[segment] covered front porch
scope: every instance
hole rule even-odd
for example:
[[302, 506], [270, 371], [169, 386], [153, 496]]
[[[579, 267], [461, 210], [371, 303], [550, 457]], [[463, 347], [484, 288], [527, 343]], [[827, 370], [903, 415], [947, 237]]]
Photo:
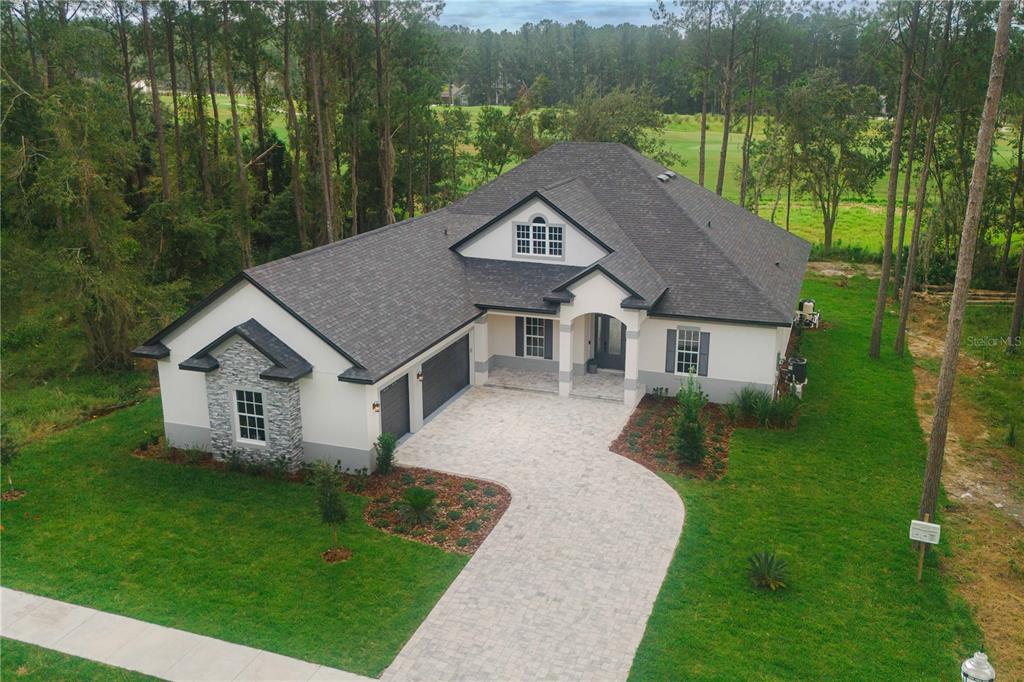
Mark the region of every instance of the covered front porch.
[[568, 396], [608, 400], [635, 405], [643, 393], [637, 382], [637, 365], [639, 333], [624, 321], [605, 313], [585, 312], [569, 318], [571, 305], [563, 304], [559, 316], [490, 311], [474, 324], [474, 383], [509, 389], [553, 393]]

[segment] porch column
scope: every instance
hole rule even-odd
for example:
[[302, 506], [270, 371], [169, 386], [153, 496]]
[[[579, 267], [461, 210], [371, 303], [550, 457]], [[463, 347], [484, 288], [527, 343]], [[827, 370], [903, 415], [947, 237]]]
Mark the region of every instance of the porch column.
[[639, 331], [627, 329], [625, 343], [624, 386], [624, 403], [631, 407], [637, 405], [643, 394], [643, 388], [639, 383], [638, 378], [639, 356]]
[[563, 322], [559, 322], [559, 372], [558, 376], [559, 386], [559, 395], [565, 397], [569, 396], [573, 385], [572, 366], [572, 327], [571, 323]]
[[484, 315], [474, 322], [472, 330], [472, 344], [473, 348], [471, 360], [473, 360], [472, 385], [479, 386], [486, 384], [489, 372], [489, 359], [488, 316]]

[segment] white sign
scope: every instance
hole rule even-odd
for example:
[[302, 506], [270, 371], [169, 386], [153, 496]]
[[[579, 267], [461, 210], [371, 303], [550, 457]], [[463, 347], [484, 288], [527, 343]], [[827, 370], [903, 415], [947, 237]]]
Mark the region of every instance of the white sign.
[[909, 536], [911, 540], [931, 544], [938, 544], [940, 537], [940, 525], [923, 521], [915, 520], [911, 521]]

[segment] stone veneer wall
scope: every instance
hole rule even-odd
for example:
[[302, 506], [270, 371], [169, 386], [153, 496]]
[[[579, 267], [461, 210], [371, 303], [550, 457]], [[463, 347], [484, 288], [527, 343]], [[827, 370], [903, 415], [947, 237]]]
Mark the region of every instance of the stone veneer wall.
[[[261, 379], [258, 374], [269, 366], [270, 361], [243, 339], [236, 337], [223, 350], [215, 355], [220, 367], [206, 374], [207, 394], [211, 430], [210, 441], [212, 452], [221, 459], [233, 451], [240, 453], [246, 460], [265, 463], [284, 457], [290, 470], [298, 468], [302, 451], [302, 425], [300, 407], [300, 391], [297, 381], [285, 382]], [[265, 447], [236, 441], [236, 413], [234, 405], [234, 392], [237, 388], [262, 392], [267, 439]]]

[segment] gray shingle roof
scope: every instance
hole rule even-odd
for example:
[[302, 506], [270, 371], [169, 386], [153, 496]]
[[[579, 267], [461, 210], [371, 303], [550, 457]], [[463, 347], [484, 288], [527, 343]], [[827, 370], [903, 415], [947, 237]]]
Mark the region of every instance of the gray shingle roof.
[[273, 297], [356, 364], [341, 379], [372, 383], [481, 314], [481, 308], [496, 307], [556, 312], [558, 299], [568, 300], [563, 284], [588, 270], [569, 266], [462, 258], [451, 247], [518, 202], [538, 193], [612, 250], [590, 268], [600, 268], [632, 291], [624, 305], [648, 310], [652, 315], [702, 318], [788, 326], [798, 296], [810, 248], [806, 242], [679, 176], [663, 182], [656, 178], [665, 168], [621, 144], [563, 143], [552, 146], [444, 209], [246, 270], [244, 276]]
[[312, 365], [300, 355], [254, 319], [249, 320], [230, 329], [192, 356], [178, 364], [179, 368], [193, 371], [208, 372], [218, 368], [220, 364], [211, 352], [230, 337], [237, 335], [245, 340], [273, 363], [259, 374], [261, 378], [280, 381], [293, 381], [312, 372]]

